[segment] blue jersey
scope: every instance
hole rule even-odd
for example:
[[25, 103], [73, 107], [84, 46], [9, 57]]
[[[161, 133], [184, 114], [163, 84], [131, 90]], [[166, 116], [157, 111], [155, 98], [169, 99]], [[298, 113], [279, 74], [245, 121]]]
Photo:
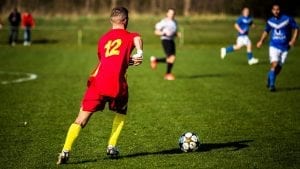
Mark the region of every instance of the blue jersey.
[[249, 17], [241, 16], [237, 19], [236, 23], [244, 32], [245, 33], [240, 33], [239, 31], [238, 36], [248, 35], [250, 27], [253, 23], [253, 21], [252, 17]]
[[270, 46], [280, 49], [285, 51], [289, 49], [289, 41], [291, 40], [292, 30], [297, 29], [299, 29], [298, 26], [293, 18], [286, 15], [281, 15], [278, 17], [271, 17], [267, 22], [265, 30], [266, 32], [270, 33]]

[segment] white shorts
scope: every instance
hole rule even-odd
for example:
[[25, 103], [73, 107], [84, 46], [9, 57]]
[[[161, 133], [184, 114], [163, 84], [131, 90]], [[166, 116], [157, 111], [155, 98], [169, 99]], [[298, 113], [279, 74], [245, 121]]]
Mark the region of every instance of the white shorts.
[[246, 46], [251, 45], [251, 42], [248, 36], [246, 35], [242, 36], [238, 36], [237, 41], [237, 45], [240, 46]]
[[284, 64], [285, 61], [287, 57], [288, 51], [284, 51], [280, 49], [270, 46], [269, 49], [269, 55], [270, 63], [274, 62], [278, 62], [280, 64]]

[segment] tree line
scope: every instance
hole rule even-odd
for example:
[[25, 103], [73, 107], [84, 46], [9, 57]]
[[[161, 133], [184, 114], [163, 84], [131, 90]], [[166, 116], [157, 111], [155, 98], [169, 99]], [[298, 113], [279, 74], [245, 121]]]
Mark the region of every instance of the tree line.
[[16, 6], [20, 11], [25, 10], [41, 15], [73, 14], [78, 15], [89, 15], [105, 13], [109, 12], [114, 6], [124, 6], [128, 8], [131, 13], [144, 14], [160, 14], [165, 12], [169, 8], [175, 8], [178, 14], [179, 15], [186, 16], [204, 14], [239, 14], [242, 7], [247, 6], [251, 9], [255, 17], [266, 17], [269, 13], [271, 5], [276, 2], [280, 4], [285, 12], [296, 17], [300, 15], [300, 6], [297, 0], [0, 0], [0, 12], [2, 15], [8, 13]]

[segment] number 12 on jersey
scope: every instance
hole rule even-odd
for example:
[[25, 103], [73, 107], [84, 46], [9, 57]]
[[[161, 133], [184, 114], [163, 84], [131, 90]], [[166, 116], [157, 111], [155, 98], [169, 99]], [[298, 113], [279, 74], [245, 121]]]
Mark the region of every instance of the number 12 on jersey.
[[105, 49], [105, 57], [109, 57], [115, 55], [119, 55], [120, 53], [120, 49], [119, 49], [122, 43], [122, 40], [121, 39], [117, 39], [115, 40], [110, 40], [106, 43], [104, 47]]

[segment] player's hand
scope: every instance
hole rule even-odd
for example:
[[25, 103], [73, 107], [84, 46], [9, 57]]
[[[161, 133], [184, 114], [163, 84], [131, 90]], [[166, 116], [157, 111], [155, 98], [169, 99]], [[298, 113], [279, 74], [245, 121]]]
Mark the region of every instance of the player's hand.
[[129, 65], [132, 66], [137, 66], [141, 64], [143, 60], [143, 56], [141, 56], [136, 54], [134, 55], [131, 57], [130, 56], [130, 60]]
[[289, 46], [292, 47], [295, 45], [295, 41], [293, 40], [292, 39], [289, 43]]
[[94, 76], [90, 76], [87, 82], [87, 87], [91, 87], [90, 86], [93, 82], [95, 79], [95, 77]]
[[240, 34], [244, 34], [246, 31], [241, 29], [239, 32]]
[[258, 41], [256, 45], [257, 48], [261, 48], [262, 46], [262, 41]]
[[137, 53], [130, 57], [130, 61], [129, 63], [130, 67], [131, 65], [136, 66], [140, 65], [142, 63], [143, 59], [143, 51], [141, 50], [137, 50]]

